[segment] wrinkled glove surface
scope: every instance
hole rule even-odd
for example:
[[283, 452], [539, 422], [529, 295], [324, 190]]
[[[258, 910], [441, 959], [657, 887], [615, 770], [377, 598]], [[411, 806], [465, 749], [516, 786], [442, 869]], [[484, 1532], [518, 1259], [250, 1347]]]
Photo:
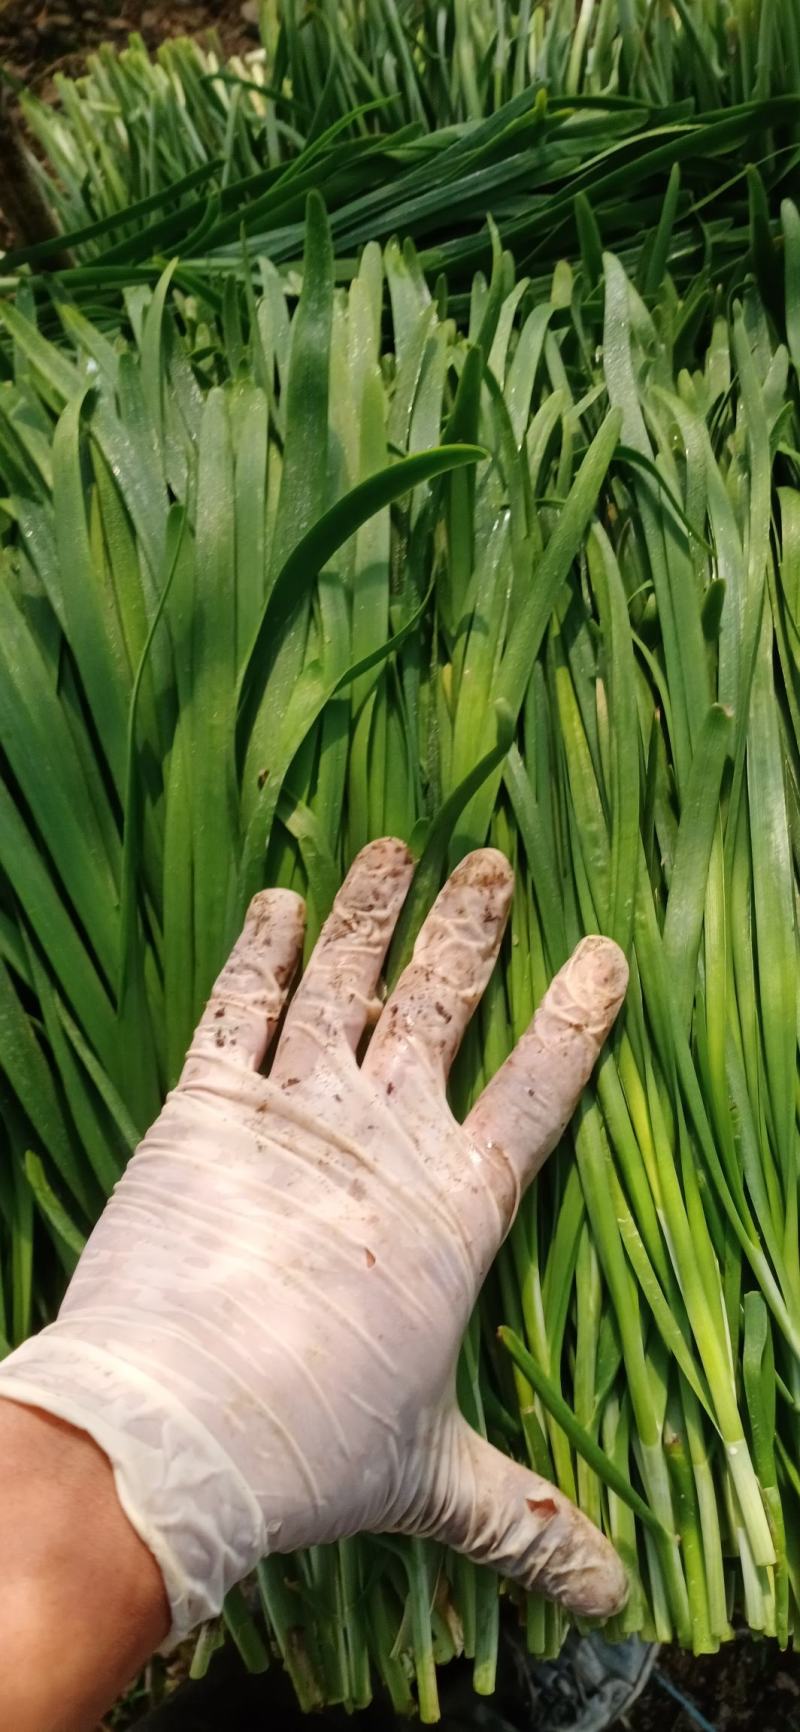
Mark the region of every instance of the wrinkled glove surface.
[[587, 938], [551, 985], [531, 1027], [461, 1126], [445, 1100], [448, 1070], [497, 957], [512, 892], [512, 869], [493, 849], [465, 858], [445, 886], [358, 1063], [387, 947], [414, 869], [404, 845], [385, 839], [362, 851], [341, 891], [288, 1011], [268, 1075], [261, 1074], [300, 958], [304, 913], [301, 899], [285, 890], [260, 893], [200, 1022], [179, 1083], [137, 1151], [88, 1242], [57, 1320], [0, 1366], [0, 1394], [48, 1410], [88, 1432], [111, 1459], [122, 1506], [162, 1568], [176, 1638], [220, 1609], [225, 1592], [262, 1557], [368, 1530], [433, 1536], [584, 1613], [611, 1614], [625, 1598], [625, 1575], [613, 1549], [561, 1493], [475, 1435], [458, 1411], [455, 1393], [457, 1351], [485, 1274], [511, 1223], [523, 1189], [562, 1134], [624, 995], [627, 972], [620, 950], [606, 939]]

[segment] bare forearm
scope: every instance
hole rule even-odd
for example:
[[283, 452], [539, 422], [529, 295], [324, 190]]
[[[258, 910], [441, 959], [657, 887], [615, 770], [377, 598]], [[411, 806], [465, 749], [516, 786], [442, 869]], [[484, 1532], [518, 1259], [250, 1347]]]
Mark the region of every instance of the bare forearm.
[[25, 1732], [90, 1732], [111, 1702], [168, 1633], [169, 1615], [161, 1576], [154, 1559], [130, 1525], [119, 1503], [108, 1459], [86, 1435], [41, 1412], [0, 1399], [0, 1724]]

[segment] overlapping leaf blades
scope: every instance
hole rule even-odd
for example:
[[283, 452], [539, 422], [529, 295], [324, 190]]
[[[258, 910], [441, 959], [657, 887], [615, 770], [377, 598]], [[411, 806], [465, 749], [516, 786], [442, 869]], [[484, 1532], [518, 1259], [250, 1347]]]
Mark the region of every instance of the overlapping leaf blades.
[[[625, 1015], [573, 1131], [525, 1202], [489, 1282], [462, 1354], [459, 1395], [472, 1424], [556, 1479], [613, 1536], [632, 1573], [632, 1597], [616, 1625], [712, 1651], [739, 1619], [786, 1642], [800, 1618], [797, 1153], [797, 891], [800, 856], [800, 557], [797, 292], [800, 281], [800, 217], [772, 196], [794, 163], [792, 96], [762, 141], [766, 181], [740, 171], [761, 112], [719, 113], [721, 96], [751, 104], [793, 87], [793, 6], [678, 8], [693, 45], [690, 91], [706, 120], [662, 112], [690, 74], [674, 17], [650, 6], [616, 37], [602, 108], [545, 104], [524, 82], [545, 66], [564, 91], [601, 73], [600, 49], [617, 7], [583, 7], [587, 36], [569, 37], [566, 6], [537, 10], [527, 60], [467, 54], [482, 9], [449, 11], [461, 51], [435, 112], [463, 130], [377, 147], [375, 113], [324, 139], [345, 98], [314, 71], [311, 24], [294, 38], [291, 88], [317, 117], [310, 144], [271, 123], [269, 173], [288, 175], [286, 233], [255, 203], [247, 250], [155, 263], [134, 211], [116, 263], [18, 290], [2, 307], [0, 677], [0, 1010], [5, 1158], [0, 1165], [0, 1343], [13, 1344], [50, 1310], [86, 1230], [180, 1062], [197, 1010], [251, 888], [264, 881], [293, 885], [308, 898], [312, 942], [347, 861], [368, 836], [390, 831], [413, 839], [421, 864], [390, 965], [397, 968], [446, 865], [489, 836], [518, 866], [511, 935], [452, 1084], [463, 1109], [524, 1027], [547, 980], [584, 930], [611, 931], [630, 953], [633, 980]], [[262, 1612], [304, 1703], [364, 1703], [378, 1674], [400, 1710], [436, 1716], [436, 1664], [464, 1645], [481, 1691], [494, 1687], [498, 1584], [429, 1546], [360, 1540], [258, 1571]], [[561, 182], [516, 210], [495, 205], [520, 258], [539, 249], [527, 277], [492, 233], [490, 277], [470, 276], [475, 234], [442, 228], [460, 170], [436, 187], [433, 168], [451, 148], [463, 168], [484, 114], [519, 99], [477, 146], [482, 200], [513, 149], [562, 153]], [[219, 135], [179, 162], [166, 125], [140, 193], [203, 166]], [[532, 1597], [522, 1608], [532, 1652], [555, 1652], [566, 1627], [560, 1612]], [[338, 194], [367, 161], [403, 174], [354, 213]], [[268, 1657], [249, 1601], [234, 1597], [227, 1623], [252, 1666]], [[665, 148], [623, 206], [643, 129], [660, 121]], [[256, 138], [242, 95], [226, 136], [227, 174]], [[431, 117], [414, 111], [413, 57], [392, 96], [392, 124]], [[731, 16], [740, 48], [723, 83], [715, 28]], [[387, 91], [351, 66], [349, 108]], [[436, 232], [457, 294], [425, 272]], [[332, 225], [314, 198], [300, 239], [308, 178], [333, 194]], [[367, 239], [416, 226], [423, 250]], [[90, 88], [71, 103], [72, 150]], [[168, 253], [188, 231], [184, 218], [160, 237]], [[136, 57], [107, 78], [149, 77]], [[708, 269], [695, 275], [702, 220]]]
[[[599, 300], [558, 271], [547, 315], [498, 256], [499, 292], [475, 280], [470, 321], [479, 349], [438, 314], [411, 253], [368, 248], [349, 290], [334, 292], [325, 214], [311, 202], [304, 291], [292, 316], [273, 268], [263, 265], [263, 292], [217, 324], [169, 281], [138, 298], [133, 337], [109, 347], [72, 315], [66, 347], [43, 340], [24, 305], [3, 309], [16, 369], [0, 392], [0, 449], [6, 493], [0, 726], [7, 773], [0, 804], [4, 1111], [2, 1335], [13, 1342], [33, 1325], [175, 1068], [252, 880], [290, 883], [308, 895], [313, 939], [346, 860], [367, 835], [388, 829], [420, 840], [424, 862], [401, 943], [406, 943], [447, 862], [489, 834], [515, 858], [520, 876], [507, 954], [460, 1062], [454, 1097], [463, 1106], [524, 1025], [546, 979], [584, 929], [612, 931], [630, 949], [634, 978], [626, 1016], [574, 1133], [520, 1213], [465, 1351], [463, 1397], [472, 1420], [557, 1478], [618, 1540], [635, 1585], [619, 1624], [711, 1649], [729, 1633], [732, 1610], [785, 1640], [798, 1612], [793, 1548], [800, 1308], [797, 1274], [795, 1074], [797, 693], [793, 393], [756, 294], [715, 323], [694, 373], [674, 374], [679, 307], [667, 278], [650, 313], [613, 256], [604, 260], [604, 329], [587, 341]], [[262, 1602], [304, 1700], [365, 1697], [369, 1655], [402, 1703], [412, 1655], [425, 1714], [435, 1713], [433, 1660], [465, 1641], [481, 1688], [492, 1688], [495, 1586], [425, 1547], [389, 1551], [362, 1543], [298, 1562], [295, 1590], [275, 1559], [261, 1571]], [[645, 1498], [655, 1525], [642, 1524], [598, 1474], [597, 1443]], [[562, 1616], [532, 1600], [526, 1614], [535, 1651], [558, 1645]], [[782, 1391], [776, 1419], [751, 1344], [770, 1341]], [[524, 1343], [510, 1362], [493, 1339], [501, 1321]], [[498, 706], [499, 749], [485, 757], [491, 705]], [[239, 1641], [252, 1642], [243, 1603], [230, 1616]], [[776, 708], [772, 643], [777, 633], [783, 698]], [[425, 457], [447, 428], [466, 442]], [[778, 507], [782, 558], [770, 542], [770, 512]], [[393, 313], [393, 337], [382, 342], [384, 295]], [[561, 1430], [564, 1395], [579, 1422]]]
[[[667, 9], [644, 0], [585, 0], [575, 24], [575, 0], [497, 5], [491, 0], [374, 4], [274, 4], [262, 8], [262, 50], [227, 66], [191, 42], [166, 43], [152, 61], [137, 38], [120, 57], [102, 49], [81, 81], [57, 80], [59, 108], [26, 97], [25, 115], [56, 181], [34, 165], [77, 261], [63, 281], [80, 301], [101, 302], [113, 320], [120, 287], [137, 273], [153, 284], [164, 258], [179, 250], [186, 278], [243, 267], [242, 238], [280, 264], [297, 265], [302, 257], [304, 198], [311, 185], [323, 191], [330, 212], [340, 274], [352, 275], [363, 243], [413, 234], [428, 270], [448, 269], [451, 290], [468, 291], [471, 272], [489, 256], [484, 217], [490, 210], [523, 269], [543, 282], [561, 254], [593, 245], [598, 233], [631, 263], [649, 233], [641, 277], [657, 283], [667, 255], [684, 284], [711, 258], [716, 276], [738, 281], [753, 251], [765, 281], [775, 261], [769, 202], [774, 189], [791, 184], [800, 134], [800, 11], [797, 0], [701, 0]], [[8, 260], [47, 266], [48, 244]], [[675, 176], [666, 211], [662, 193], [671, 168]]]

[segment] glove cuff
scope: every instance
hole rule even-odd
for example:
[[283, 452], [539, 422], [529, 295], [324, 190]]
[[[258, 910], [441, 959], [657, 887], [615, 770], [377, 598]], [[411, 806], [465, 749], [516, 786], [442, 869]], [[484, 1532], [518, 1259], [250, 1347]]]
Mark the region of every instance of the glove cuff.
[[199, 1623], [220, 1613], [226, 1592], [268, 1551], [263, 1518], [254, 1496], [230, 1458], [202, 1424], [165, 1389], [139, 1369], [108, 1351], [60, 1330], [57, 1322], [25, 1343], [0, 1363], [0, 1397], [44, 1410], [88, 1434], [111, 1461], [119, 1501], [131, 1525], [154, 1556], [161, 1571], [173, 1619], [165, 1647], [170, 1648]]

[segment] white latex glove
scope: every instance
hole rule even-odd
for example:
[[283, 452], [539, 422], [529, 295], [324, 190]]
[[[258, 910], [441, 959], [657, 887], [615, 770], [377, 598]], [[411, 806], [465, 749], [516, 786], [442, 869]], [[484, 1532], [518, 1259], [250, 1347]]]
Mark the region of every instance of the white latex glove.
[[449, 1067], [495, 962], [512, 893], [512, 871], [502, 855], [487, 849], [465, 858], [444, 888], [418, 939], [414, 956], [382, 1013], [360, 1068], [355, 1057], [371, 1015], [383, 960], [413, 867], [403, 844], [384, 839], [356, 859], [290, 1007], [268, 1078], [260, 1072], [301, 953], [304, 905], [289, 891], [259, 894], [199, 1025], [179, 1084], [128, 1166], [82, 1255], [57, 1320], [0, 1365], [0, 1395], [50, 1411], [90, 1434], [112, 1461], [121, 1505], [160, 1565], [172, 1611], [174, 1639], [220, 1610], [225, 1592], [262, 1557], [368, 1530], [430, 1535], [585, 1614], [612, 1614], [625, 1599], [625, 1574], [611, 1546], [560, 1492], [477, 1437], [457, 1410], [454, 1374], [459, 1345], [485, 1274], [513, 1218], [521, 1192], [566, 1126], [624, 994], [628, 970], [621, 952], [608, 939], [587, 938], [553, 982], [528, 1032], [461, 1127], [444, 1098]]

